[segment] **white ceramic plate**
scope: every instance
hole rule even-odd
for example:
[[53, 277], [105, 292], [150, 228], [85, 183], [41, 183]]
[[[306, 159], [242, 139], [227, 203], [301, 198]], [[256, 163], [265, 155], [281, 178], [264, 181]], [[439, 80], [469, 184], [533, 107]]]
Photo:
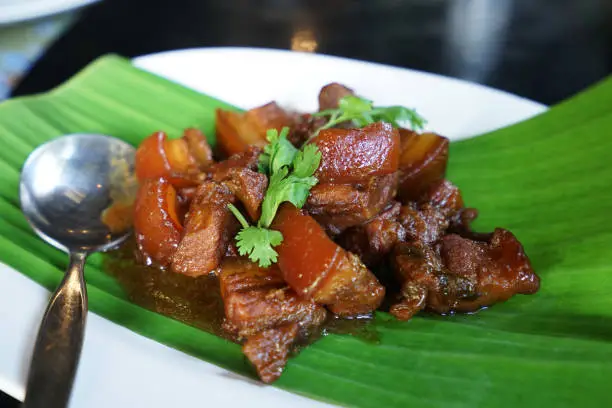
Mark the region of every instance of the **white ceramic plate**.
[[[499, 91], [444, 77], [376, 64], [326, 56], [257, 49], [215, 48], [171, 52], [136, 58], [134, 63], [138, 66], [239, 106], [249, 108], [275, 99], [286, 106], [306, 110], [315, 108], [317, 92], [322, 85], [334, 81], [342, 82], [381, 105], [399, 104], [415, 108], [429, 120], [429, 127], [455, 139], [471, 136], [525, 119], [546, 110], [543, 105]], [[151, 408], [216, 406], [283, 407], [314, 407], [326, 405], [241, 377], [140, 336], [90, 312], [83, 352], [72, 399], [71, 407], [105, 408], [110, 407], [147, 407]], [[0, 264], [0, 389], [19, 399], [23, 398], [28, 359], [40, 318], [47, 302], [48, 292], [16, 271]]]
[[42, 17], [63, 12], [85, 6], [100, 0], [0, 0], [0, 25], [9, 24], [18, 22]]

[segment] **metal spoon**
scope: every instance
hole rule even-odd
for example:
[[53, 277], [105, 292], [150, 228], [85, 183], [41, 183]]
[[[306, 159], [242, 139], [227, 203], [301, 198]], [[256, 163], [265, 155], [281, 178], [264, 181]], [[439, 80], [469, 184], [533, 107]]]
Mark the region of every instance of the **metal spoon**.
[[75, 134], [58, 138], [38, 147], [27, 159], [22, 170], [20, 186], [20, 196], [22, 211], [32, 227], [42, 239], [70, 254], [70, 262], [63, 280], [52, 297], [44, 315], [35, 344], [28, 376], [24, 406], [29, 408], [48, 407], [65, 407], [68, 403], [82, 347], [87, 310], [87, 296], [83, 272], [86, 257], [93, 252], [106, 250], [122, 242], [129, 234], [131, 222], [113, 216], [121, 215], [121, 210], [125, 209], [127, 214], [135, 193], [136, 184], [133, 174], [134, 148], [123, 141], [103, 135]]

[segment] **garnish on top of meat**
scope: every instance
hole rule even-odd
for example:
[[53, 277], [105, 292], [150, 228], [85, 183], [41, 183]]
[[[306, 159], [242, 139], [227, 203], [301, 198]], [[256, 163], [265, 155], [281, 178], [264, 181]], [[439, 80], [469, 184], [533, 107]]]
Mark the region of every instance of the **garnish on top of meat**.
[[[386, 294], [391, 297], [390, 313], [404, 321], [423, 310], [436, 313], [471, 312], [520, 294], [536, 293], [540, 283], [521, 244], [512, 233], [500, 227], [487, 234], [473, 232], [470, 227], [478, 212], [465, 206], [458, 187], [445, 179], [449, 140], [435, 133], [419, 133], [426, 122], [414, 111], [400, 106], [378, 107], [339, 83], [325, 85], [319, 95], [319, 112], [302, 114], [286, 111], [273, 102], [243, 113], [217, 110], [217, 141], [225, 159], [216, 163], [203, 133], [189, 128], [180, 139], [170, 139], [161, 131], [144, 140], [136, 152], [136, 172], [141, 183], [135, 204], [134, 225], [138, 247], [148, 263], [193, 277], [209, 273], [217, 277], [225, 307], [225, 330], [243, 344], [243, 351], [265, 383], [279, 378], [297, 340], [319, 329], [328, 315], [348, 319], [375, 312], [381, 305]], [[388, 264], [397, 280], [384, 286], [374, 272]]]

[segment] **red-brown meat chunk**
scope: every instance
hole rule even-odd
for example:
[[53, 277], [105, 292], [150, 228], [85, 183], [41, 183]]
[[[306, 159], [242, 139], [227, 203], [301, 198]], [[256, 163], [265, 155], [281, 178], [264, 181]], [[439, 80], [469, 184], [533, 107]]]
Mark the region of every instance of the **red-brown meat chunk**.
[[440, 180], [431, 184], [428, 188], [421, 196], [419, 202], [411, 202], [402, 207], [398, 219], [406, 231], [406, 240], [415, 241], [425, 244], [432, 244], [438, 241], [446, 232], [451, 224], [460, 226], [469, 221], [462, 216], [463, 212], [463, 201], [459, 189], [447, 180]]
[[399, 202], [393, 201], [384, 210], [373, 219], [362, 225], [354, 227], [348, 229], [338, 237], [337, 242], [345, 249], [355, 254], [368, 266], [374, 266], [380, 263], [393, 249], [396, 243], [405, 240], [406, 233], [404, 228], [398, 221], [401, 206]]
[[296, 323], [292, 323], [276, 328], [268, 329], [252, 336], [248, 337], [242, 348], [242, 352], [254, 366], [260, 379], [266, 383], [271, 383], [278, 379], [281, 375], [287, 362], [291, 348], [299, 334], [299, 328]]
[[267, 144], [266, 134], [267, 130], [273, 128], [279, 130], [285, 126], [291, 126], [293, 120], [293, 116], [284, 110], [273, 101], [267, 104], [242, 113], [217, 109], [216, 114], [216, 118], [217, 140], [222, 151], [228, 156], [245, 151], [252, 145], [262, 147]]
[[328, 183], [319, 184], [312, 188], [306, 204], [305, 208], [331, 235], [335, 235], [350, 227], [362, 224], [376, 216], [396, 194], [397, 174], [393, 173], [385, 176], [373, 177], [365, 183], [351, 185]]
[[267, 329], [290, 323], [298, 323], [303, 327], [310, 327], [320, 325], [325, 318], [326, 312], [322, 307], [311, 301], [299, 298], [295, 292], [287, 286], [280, 271], [276, 265], [266, 268], [262, 268], [245, 258], [226, 258], [221, 265], [219, 273], [221, 292], [224, 301], [227, 329], [241, 337], [246, 337]]
[[338, 108], [338, 104], [341, 99], [346, 96], [354, 95], [354, 91], [351, 89], [341, 84], [337, 83], [331, 83], [326, 85], [321, 89], [318, 97], [319, 105], [319, 111]]
[[321, 183], [331, 182], [336, 183], [352, 183], [367, 180], [371, 177], [391, 174], [398, 171], [400, 147], [399, 132], [388, 123], [378, 122], [359, 129], [346, 129], [334, 128], [322, 130], [311, 142], [317, 145], [322, 155], [321, 163], [315, 174]]
[[235, 201], [235, 197], [227, 187], [212, 181], [206, 181], [199, 186], [186, 217], [184, 235], [173, 257], [172, 266], [173, 271], [192, 276], [198, 276], [212, 272], [219, 264], [226, 250], [229, 239], [234, 236], [236, 228], [236, 221], [226, 205]]
[[255, 367], [260, 378], [267, 383], [274, 381], [280, 376], [286, 363], [290, 349], [301, 331], [309, 331], [319, 326], [326, 318], [326, 310], [312, 301], [299, 298], [293, 290], [288, 287], [276, 265], [269, 268], [262, 268], [245, 258], [226, 258], [221, 266], [219, 274], [221, 292], [224, 303], [226, 320], [224, 325], [227, 330], [246, 340], [243, 346], [243, 352]]
[[448, 159], [449, 139], [433, 133], [428, 133], [418, 134], [410, 130], [404, 129], [399, 130], [401, 143], [400, 164], [399, 162], [400, 174], [400, 184], [398, 193], [402, 202], [415, 201], [424, 193], [431, 184], [443, 178], [445, 173]]
[[304, 297], [325, 305], [334, 313], [344, 316], [352, 316], [372, 312], [379, 306], [383, 299], [385, 291], [374, 275], [366, 268], [357, 256], [344, 250], [330, 239], [322, 228], [313, 218], [286, 202], [280, 209], [271, 227], [283, 233], [283, 242], [276, 248], [278, 253], [278, 265], [286, 282], [299, 294]]
[[503, 229], [496, 229], [489, 237], [488, 241], [476, 241], [453, 234], [445, 235], [436, 248], [414, 243], [399, 244], [394, 251], [393, 263], [395, 272], [402, 285], [400, 302], [392, 306], [390, 310], [398, 319], [407, 320], [420, 310], [425, 309], [441, 314], [457, 311], [468, 312], [506, 300], [516, 294], [533, 294], [539, 289], [539, 279], [533, 270], [523, 248], [513, 234]]

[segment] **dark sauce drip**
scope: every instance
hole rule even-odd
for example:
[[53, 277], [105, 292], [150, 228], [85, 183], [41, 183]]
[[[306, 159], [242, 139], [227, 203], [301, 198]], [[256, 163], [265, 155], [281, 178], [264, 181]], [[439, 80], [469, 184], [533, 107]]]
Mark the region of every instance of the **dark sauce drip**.
[[[203, 276], [195, 278], [175, 273], [155, 265], [146, 266], [133, 238], [115, 250], [105, 253], [103, 267], [105, 272], [117, 279], [125, 291], [130, 301], [149, 310], [159, 313], [234, 342], [240, 342], [237, 338], [223, 329], [224, 309], [217, 276], [211, 275]], [[313, 343], [318, 339], [328, 334], [349, 334], [369, 343], [379, 343], [379, 338], [373, 324], [373, 316], [365, 315], [350, 319], [342, 319], [330, 315], [326, 322], [316, 330], [304, 332], [296, 350]]]

